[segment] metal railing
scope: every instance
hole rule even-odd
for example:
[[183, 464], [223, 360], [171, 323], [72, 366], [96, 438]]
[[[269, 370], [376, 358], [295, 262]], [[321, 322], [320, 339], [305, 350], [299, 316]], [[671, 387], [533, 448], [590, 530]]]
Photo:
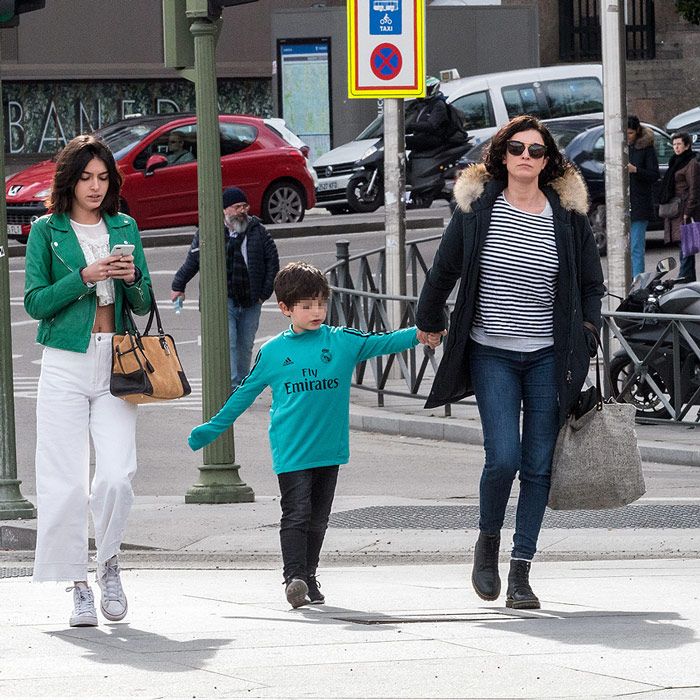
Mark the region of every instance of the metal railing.
[[[647, 412], [638, 412], [638, 421], [649, 422], [700, 423], [700, 349], [691, 332], [700, 326], [700, 316], [638, 313], [603, 312], [604, 324], [602, 338], [604, 364], [614, 371], [620, 361], [610, 352], [615, 345], [625, 351], [628, 357], [624, 370], [616, 373], [616, 394], [634, 404], [633, 396], [646, 394]], [[420, 246], [441, 239], [440, 234], [406, 242], [406, 270], [411, 294], [404, 296], [387, 295], [386, 287], [385, 251], [383, 246], [351, 256], [348, 241], [337, 241], [336, 246], [337, 262], [325, 271], [331, 286], [329, 320], [332, 325], [342, 325], [368, 332], [385, 332], [393, 330], [388, 321], [387, 301], [397, 301], [401, 304], [400, 327], [414, 324], [417, 301], [428, 267]], [[442, 346], [435, 352], [424, 346], [417, 346], [410, 351], [372, 359], [359, 364], [355, 371], [353, 387], [377, 393], [377, 406], [384, 406], [385, 395], [426, 400], [439, 361]], [[661, 327], [657, 342], [641, 357], [624, 336], [619, 324], [632, 321]], [[666, 387], [654, 365], [661, 361], [667, 362], [671, 353], [673, 387]], [[610, 397], [613, 389], [610, 372], [605, 372], [605, 394]], [[400, 380], [391, 380], [391, 369], [397, 365], [400, 371]], [[454, 298], [449, 298], [445, 310], [448, 315], [454, 306]], [[474, 404], [474, 399], [463, 399], [459, 404]], [[451, 415], [450, 405], [445, 405], [445, 416]]]
[[[605, 374], [605, 395], [612, 394], [638, 406], [638, 422], [659, 422], [700, 423], [700, 348], [693, 335], [700, 327], [700, 316], [625, 312], [603, 312], [604, 325], [602, 339], [604, 359], [611, 370]], [[656, 339], [652, 345], [630, 344], [620, 326], [621, 322], [637, 322], [640, 327], [653, 327]], [[610, 362], [611, 348], [616, 342], [628, 357], [616, 361], [615, 355]]]

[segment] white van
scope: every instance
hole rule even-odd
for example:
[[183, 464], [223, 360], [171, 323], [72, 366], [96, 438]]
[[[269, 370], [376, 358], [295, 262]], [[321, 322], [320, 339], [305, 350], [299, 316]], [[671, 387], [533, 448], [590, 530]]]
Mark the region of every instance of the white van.
[[[571, 117], [587, 114], [603, 117], [602, 64], [567, 64], [563, 65], [501, 72], [441, 82], [440, 88], [449, 102], [465, 113], [467, 129], [475, 146], [487, 138], [511, 118], [520, 114], [531, 114], [544, 119], [559, 117]], [[346, 187], [352, 173], [354, 164], [383, 134], [382, 116], [375, 119], [356, 139], [328, 152], [317, 159], [313, 165], [318, 177], [316, 206], [327, 208], [333, 213], [345, 211], [347, 206]]]

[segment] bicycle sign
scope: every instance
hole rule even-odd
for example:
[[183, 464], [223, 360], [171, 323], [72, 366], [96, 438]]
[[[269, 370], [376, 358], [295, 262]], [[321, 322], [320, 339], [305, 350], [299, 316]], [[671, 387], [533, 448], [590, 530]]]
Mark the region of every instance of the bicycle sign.
[[353, 98], [423, 97], [425, 92], [424, 0], [347, 0], [348, 36], [348, 96]]
[[396, 35], [402, 33], [402, 0], [372, 0], [369, 4], [369, 26], [371, 35]]

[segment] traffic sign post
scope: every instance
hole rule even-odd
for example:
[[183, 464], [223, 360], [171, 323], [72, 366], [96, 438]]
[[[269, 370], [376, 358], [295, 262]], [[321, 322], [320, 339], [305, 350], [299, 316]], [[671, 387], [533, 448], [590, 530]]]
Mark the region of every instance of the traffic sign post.
[[348, 93], [350, 98], [422, 97], [425, 93], [424, 77], [425, 73], [424, 0], [348, 0], [347, 7], [348, 31]]
[[[405, 149], [403, 98], [425, 97], [425, 36], [424, 28], [425, 0], [348, 0], [347, 8], [348, 28], [348, 93], [350, 98], [384, 99], [384, 180], [386, 292], [389, 296], [406, 296], [405, 246]], [[403, 315], [402, 303], [393, 299], [387, 303], [388, 321], [392, 328], [398, 328]]]

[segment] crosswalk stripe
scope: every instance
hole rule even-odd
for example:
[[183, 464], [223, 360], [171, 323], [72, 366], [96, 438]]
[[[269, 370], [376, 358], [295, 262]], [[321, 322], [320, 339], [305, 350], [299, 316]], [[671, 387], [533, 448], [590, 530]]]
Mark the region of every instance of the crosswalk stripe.
[[[191, 390], [191, 394], [178, 400], [154, 403], [150, 404], [143, 404], [141, 408], [157, 408], [166, 406], [172, 408], [184, 410], [201, 410], [202, 404], [202, 382], [201, 378], [189, 379]], [[37, 389], [39, 377], [15, 376], [13, 379], [15, 399], [30, 399], [35, 400], [37, 397]]]

